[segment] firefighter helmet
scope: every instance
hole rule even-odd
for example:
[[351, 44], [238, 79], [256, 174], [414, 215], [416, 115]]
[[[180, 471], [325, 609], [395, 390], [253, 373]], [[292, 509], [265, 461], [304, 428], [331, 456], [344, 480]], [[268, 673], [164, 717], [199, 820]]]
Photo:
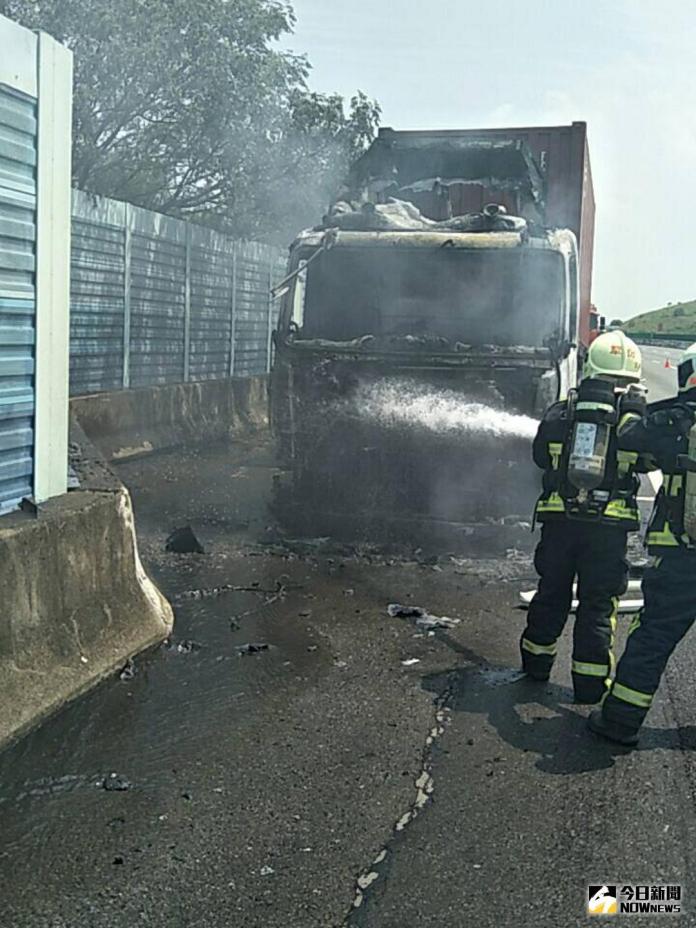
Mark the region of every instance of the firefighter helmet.
[[637, 345], [620, 330], [615, 330], [600, 335], [593, 341], [589, 349], [583, 370], [583, 378], [591, 378], [610, 379], [621, 384], [640, 381], [642, 360], [640, 350]]
[[682, 395], [688, 393], [692, 390], [696, 392], [696, 343], [694, 343], [683, 352], [680, 358], [678, 368], [678, 380], [679, 394]]

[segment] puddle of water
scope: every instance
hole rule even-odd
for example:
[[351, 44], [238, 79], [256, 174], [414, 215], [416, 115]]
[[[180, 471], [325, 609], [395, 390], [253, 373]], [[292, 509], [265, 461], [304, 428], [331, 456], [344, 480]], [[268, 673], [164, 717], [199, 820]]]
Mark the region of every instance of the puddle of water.
[[504, 668], [502, 669], [496, 669], [480, 670], [479, 675], [483, 680], [486, 685], [493, 687], [511, 685], [527, 678], [520, 669]]

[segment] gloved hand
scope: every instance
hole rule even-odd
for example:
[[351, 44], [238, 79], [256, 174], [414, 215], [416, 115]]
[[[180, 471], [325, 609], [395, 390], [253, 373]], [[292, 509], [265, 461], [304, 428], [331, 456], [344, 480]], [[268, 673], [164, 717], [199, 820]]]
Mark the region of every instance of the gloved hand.
[[696, 419], [696, 411], [692, 405], [683, 404], [679, 404], [666, 409], [656, 411], [650, 415], [651, 424], [659, 428], [669, 428], [684, 433], [690, 429]]
[[636, 384], [631, 384], [621, 398], [619, 406], [620, 417], [627, 413], [636, 413], [641, 416], [645, 414], [647, 406], [646, 391], [642, 385]]

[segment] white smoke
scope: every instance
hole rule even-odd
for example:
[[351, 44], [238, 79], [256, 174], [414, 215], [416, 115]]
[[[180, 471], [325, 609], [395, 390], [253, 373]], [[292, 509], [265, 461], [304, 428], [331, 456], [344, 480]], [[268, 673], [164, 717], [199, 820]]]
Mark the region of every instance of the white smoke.
[[411, 381], [380, 380], [370, 384], [362, 385], [353, 398], [356, 410], [363, 417], [377, 422], [386, 427], [418, 427], [434, 433], [474, 433], [499, 437], [507, 436], [533, 439], [539, 423], [531, 417], [512, 414], [478, 402], [470, 402], [457, 391], [422, 386]]

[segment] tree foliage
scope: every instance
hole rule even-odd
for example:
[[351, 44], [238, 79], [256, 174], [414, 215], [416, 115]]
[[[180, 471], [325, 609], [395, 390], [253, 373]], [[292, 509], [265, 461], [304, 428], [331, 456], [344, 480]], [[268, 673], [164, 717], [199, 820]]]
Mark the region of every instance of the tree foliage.
[[43, 29], [73, 50], [75, 66], [73, 179], [77, 187], [178, 216], [195, 218], [240, 235], [282, 239], [316, 218], [350, 161], [370, 141], [379, 119], [379, 107], [360, 92], [346, 106], [342, 97], [311, 92], [307, 85], [310, 66], [306, 59], [280, 49], [276, 40], [292, 31], [295, 19], [290, 4], [280, 0], [0, 0], [0, 12], [33, 29]]

